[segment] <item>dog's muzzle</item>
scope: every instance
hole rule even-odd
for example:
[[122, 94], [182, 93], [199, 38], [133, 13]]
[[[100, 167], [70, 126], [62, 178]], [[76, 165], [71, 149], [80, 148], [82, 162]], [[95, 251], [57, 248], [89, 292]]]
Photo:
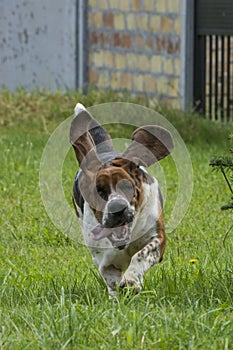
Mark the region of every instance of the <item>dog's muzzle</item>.
[[98, 224], [92, 231], [95, 241], [106, 237], [109, 239], [113, 246], [119, 249], [124, 249], [128, 244], [130, 240], [131, 226], [135, 213], [135, 210], [130, 205], [127, 200], [122, 197], [117, 195], [110, 198], [106, 205], [103, 215], [102, 225]]
[[134, 212], [133, 208], [131, 208], [129, 204], [124, 198], [120, 197], [116, 197], [109, 200], [106, 206], [103, 217], [103, 225], [108, 228], [111, 228], [119, 226], [122, 224], [132, 222], [134, 216]]

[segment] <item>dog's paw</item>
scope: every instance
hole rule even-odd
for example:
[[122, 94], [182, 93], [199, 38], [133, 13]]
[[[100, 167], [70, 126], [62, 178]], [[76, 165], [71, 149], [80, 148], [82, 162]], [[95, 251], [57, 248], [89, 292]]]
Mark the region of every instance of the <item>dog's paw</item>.
[[133, 279], [127, 280], [129, 279], [123, 278], [119, 286], [121, 290], [132, 292], [133, 294], [137, 294], [140, 293], [141, 289], [142, 289], [142, 285], [140, 281], [137, 281]]

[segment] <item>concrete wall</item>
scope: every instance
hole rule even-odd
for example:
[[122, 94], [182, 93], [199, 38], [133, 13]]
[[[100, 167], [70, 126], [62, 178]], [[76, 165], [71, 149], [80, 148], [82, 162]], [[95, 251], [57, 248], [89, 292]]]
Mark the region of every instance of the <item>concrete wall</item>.
[[67, 88], [76, 88], [76, 0], [0, 0], [0, 87], [5, 87], [13, 91], [15, 88], [23, 86], [28, 90], [36, 87], [54, 90], [58, 88], [63, 90]]
[[182, 77], [181, 41], [182, 15], [182, 7], [185, 0], [89, 0], [88, 18], [89, 40], [89, 81], [104, 89], [110, 87], [114, 90], [119, 91], [124, 88], [136, 94], [146, 94], [159, 100], [168, 102], [173, 107], [180, 107], [182, 103], [181, 81]]

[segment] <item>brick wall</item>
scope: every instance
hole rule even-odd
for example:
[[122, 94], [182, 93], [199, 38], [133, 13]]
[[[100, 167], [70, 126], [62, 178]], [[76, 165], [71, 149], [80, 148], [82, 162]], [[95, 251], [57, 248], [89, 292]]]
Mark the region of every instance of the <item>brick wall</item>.
[[125, 88], [135, 94], [145, 94], [158, 100], [166, 101], [173, 107], [180, 107], [181, 40], [181, 4], [182, 0], [89, 0], [88, 15], [89, 50], [88, 56], [89, 76], [89, 82], [95, 84], [102, 89], [106, 89], [110, 87], [116, 91], [120, 91]]

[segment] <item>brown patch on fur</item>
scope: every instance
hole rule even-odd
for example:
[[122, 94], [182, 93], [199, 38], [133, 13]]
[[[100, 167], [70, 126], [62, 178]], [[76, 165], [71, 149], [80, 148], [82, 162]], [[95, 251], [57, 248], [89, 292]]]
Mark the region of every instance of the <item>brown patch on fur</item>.
[[143, 165], [147, 167], [153, 164], [167, 156], [173, 149], [173, 141], [170, 132], [159, 126], [148, 125], [143, 127], [136, 129], [131, 138], [132, 142], [123, 154], [123, 157], [127, 159], [133, 160], [136, 164]]
[[141, 207], [144, 197], [143, 183], [151, 184], [154, 180], [150, 175], [146, 173], [134, 163], [126, 159], [118, 158], [111, 162], [103, 164], [100, 170], [95, 174], [91, 172], [86, 173], [82, 173], [79, 180], [81, 192], [84, 200], [88, 202], [98, 222], [102, 224], [103, 211], [110, 194], [114, 192], [119, 193], [119, 188], [116, 186], [123, 180], [132, 185], [130, 194], [125, 193], [122, 190], [121, 192], [135, 209], [136, 210]]
[[96, 187], [99, 194], [103, 199], [107, 201], [109, 195], [113, 192], [117, 192], [117, 185], [120, 181], [125, 180], [132, 184], [133, 193], [130, 202], [136, 209], [141, 206], [144, 196], [144, 192], [142, 186], [143, 181], [147, 183], [153, 180], [148, 176], [146, 176], [144, 172], [139, 168], [134, 163], [124, 159], [119, 159], [114, 160], [110, 163], [105, 164], [104, 168], [98, 171], [96, 178]]
[[162, 211], [159, 217], [156, 222], [156, 229], [158, 237], [158, 238], [160, 241], [160, 258], [159, 262], [161, 262], [163, 258], [164, 253], [166, 244], [166, 237], [163, 218]]
[[[148, 183], [153, 183], [153, 178], [148, 175], [134, 164], [134, 163], [124, 159], [119, 158], [103, 165], [101, 169], [95, 174], [91, 172], [83, 173], [80, 177], [79, 182], [82, 195], [85, 201], [87, 201], [92, 209], [95, 216], [98, 222], [102, 224], [102, 219], [104, 208], [110, 194], [114, 192], [123, 194], [130, 203], [137, 210], [141, 205], [144, 197], [144, 193], [142, 185], [143, 182]], [[129, 193], [125, 193], [123, 188], [122, 192], [117, 186], [123, 180], [128, 182], [125, 182], [133, 186], [129, 186]]]
[[96, 218], [99, 223], [102, 223], [103, 211], [96, 210], [95, 208], [91, 208]]

